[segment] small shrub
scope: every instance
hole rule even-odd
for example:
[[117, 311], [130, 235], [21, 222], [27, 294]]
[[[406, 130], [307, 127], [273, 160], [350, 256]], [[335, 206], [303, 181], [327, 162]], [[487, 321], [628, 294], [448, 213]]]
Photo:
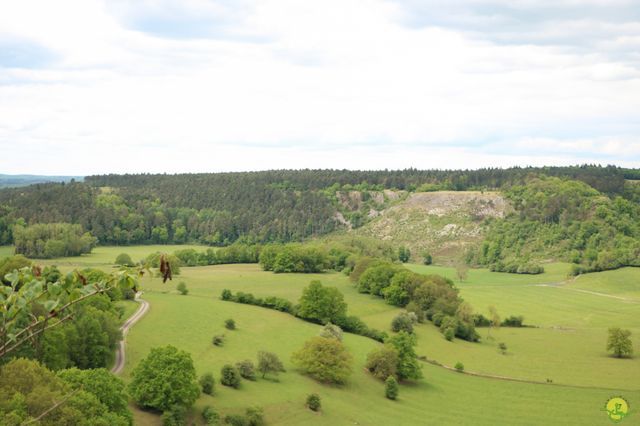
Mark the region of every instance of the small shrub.
[[388, 399], [395, 400], [397, 399], [399, 391], [399, 389], [397, 381], [394, 376], [390, 376], [386, 379], [385, 384], [385, 395]]
[[161, 417], [162, 422], [163, 426], [181, 426], [185, 425], [185, 419], [187, 410], [184, 406], [180, 405], [174, 405], [169, 410], [164, 412]]
[[262, 375], [263, 379], [267, 373], [275, 373], [284, 372], [285, 370], [282, 363], [276, 354], [274, 353], [263, 351], [259, 351], [257, 355], [258, 359], [258, 370]]
[[370, 352], [367, 357], [366, 366], [367, 370], [375, 377], [381, 380], [383, 380], [392, 375], [395, 375], [397, 371], [398, 357], [398, 351], [386, 345], [375, 349]]
[[413, 324], [417, 321], [417, 317], [415, 313], [402, 312], [392, 319], [391, 328], [393, 332], [405, 331], [408, 333], [413, 333]]
[[261, 426], [265, 424], [264, 417], [263, 409], [260, 407], [250, 407], [246, 409], [246, 418], [248, 426]]
[[213, 345], [218, 346], [222, 346], [224, 345], [225, 335], [223, 334], [221, 335], [215, 335], [212, 340]]
[[240, 376], [248, 380], [255, 381], [256, 379], [256, 373], [254, 363], [250, 360], [244, 360], [236, 364], [236, 368], [238, 369]]
[[343, 332], [340, 327], [329, 322], [322, 329], [319, 336], [326, 338], [333, 338], [342, 341], [343, 339]]
[[218, 412], [212, 407], [210, 406], [206, 406], [202, 412], [202, 416], [205, 421], [206, 425], [218, 425], [220, 421], [220, 416]]
[[306, 403], [305, 405], [311, 410], [316, 412], [320, 410], [321, 406], [321, 401], [320, 396], [316, 393], [312, 393], [307, 396]]
[[232, 293], [229, 289], [225, 289], [222, 291], [221, 298], [221, 299], [227, 301], [232, 300]]
[[116, 265], [127, 266], [127, 267], [134, 266], [134, 263], [131, 258], [127, 253], [122, 253], [117, 256], [115, 263]]
[[236, 367], [229, 364], [223, 366], [221, 370], [221, 374], [220, 383], [225, 386], [236, 388], [239, 388], [241, 381], [241, 377], [239, 372]]
[[176, 288], [180, 293], [182, 295], [186, 295], [188, 294], [188, 290], [185, 282], [183, 281], [179, 282], [179, 283]]
[[224, 420], [226, 424], [228, 424], [232, 426], [248, 426], [248, 422], [245, 416], [237, 414], [228, 414], [230, 415], [226, 415]]
[[235, 330], [236, 326], [235, 321], [232, 319], [227, 319], [225, 322], [225, 327], [229, 330]]
[[507, 346], [504, 342], [500, 342], [498, 346], [499, 351], [504, 355], [506, 354], [507, 350]]
[[454, 367], [458, 372], [462, 372], [464, 371], [464, 367], [463, 363], [459, 362], [457, 362]]
[[206, 373], [200, 377], [199, 381], [200, 387], [201, 385], [202, 392], [208, 395], [213, 395], [214, 391], [215, 381], [213, 375], [210, 373]]
[[446, 329], [445, 327], [443, 334], [446, 340], [451, 341], [454, 339], [455, 335], [455, 329], [452, 327], [447, 327]]
[[522, 327], [524, 319], [523, 316], [514, 316], [512, 315], [502, 321], [501, 326], [510, 327]]

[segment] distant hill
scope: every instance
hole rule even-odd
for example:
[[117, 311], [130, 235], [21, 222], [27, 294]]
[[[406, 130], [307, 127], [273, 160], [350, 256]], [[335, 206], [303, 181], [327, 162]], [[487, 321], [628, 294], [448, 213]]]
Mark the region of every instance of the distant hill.
[[[584, 165], [585, 166], [465, 170], [398, 170], [360, 171], [338, 170], [277, 170], [254, 172], [167, 175], [155, 174], [88, 176], [81, 182], [39, 184], [0, 190], [0, 244], [13, 244], [13, 225], [44, 223], [78, 223], [102, 244], [122, 245], [141, 244], [179, 244], [193, 242], [215, 245], [227, 245], [234, 242], [261, 243], [300, 241], [335, 233], [361, 235], [409, 247], [417, 260], [423, 252], [450, 259], [464, 257], [470, 264], [489, 266], [497, 270], [527, 273], [540, 270], [535, 263], [555, 259], [573, 262], [583, 270], [602, 270], [628, 265], [640, 266], [640, 187], [638, 170]], [[23, 179], [66, 179], [62, 177], [27, 177]], [[21, 181], [14, 175], [13, 185]]]
[[33, 184], [55, 182], [55, 183], [68, 182], [72, 180], [80, 182], [84, 180], [84, 176], [56, 176], [34, 175], [16, 175], [0, 174], [0, 188], [6, 188], [27, 186]]

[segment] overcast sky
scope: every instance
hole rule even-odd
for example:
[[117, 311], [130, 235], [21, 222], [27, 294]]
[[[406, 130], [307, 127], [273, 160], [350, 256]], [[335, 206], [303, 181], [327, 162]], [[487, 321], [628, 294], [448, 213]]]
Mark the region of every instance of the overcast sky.
[[312, 2], [295, 0], [21, 0], [0, 2], [0, 173], [83, 175], [114, 172], [189, 172], [299, 168], [393, 169], [398, 168], [471, 168], [494, 166], [593, 163], [640, 167], [640, 2], [634, 0], [326, 0]]

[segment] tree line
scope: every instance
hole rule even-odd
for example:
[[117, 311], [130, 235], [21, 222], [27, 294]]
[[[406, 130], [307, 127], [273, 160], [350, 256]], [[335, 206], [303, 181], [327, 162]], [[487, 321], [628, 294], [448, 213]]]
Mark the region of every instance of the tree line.
[[[166, 175], [155, 174], [89, 176], [82, 182], [38, 184], [27, 187], [0, 189], [0, 244], [10, 244], [14, 242], [13, 230], [14, 224], [67, 223], [79, 224], [102, 244], [127, 245], [131, 244], [199, 242], [212, 245], [228, 245], [236, 241], [254, 243], [299, 241], [306, 238], [327, 234], [343, 226], [336, 219], [335, 191], [355, 189], [366, 190], [396, 189], [405, 191], [495, 189], [524, 184], [536, 176], [557, 176], [581, 181], [606, 194], [636, 196], [625, 184], [625, 176], [633, 175], [633, 170], [585, 165], [570, 167], [559, 167], [464, 170], [422, 170], [412, 169], [391, 171], [305, 170], [279, 170], [256, 172]], [[356, 214], [354, 220], [358, 226], [364, 219]]]
[[535, 178], [524, 185], [515, 185], [504, 192], [516, 211], [503, 219], [488, 221], [486, 238], [479, 247], [472, 248], [467, 254], [467, 261], [473, 264], [489, 266], [492, 270], [505, 272], [534, 273], [543, 272], [539, 262], [544, 259], [553, 258], [573, 263], [573, 273], [608, 270], [626, 266], [640, 266], [640, 204], [619, 196], [609, 197], [582, 182], [557, 178]]

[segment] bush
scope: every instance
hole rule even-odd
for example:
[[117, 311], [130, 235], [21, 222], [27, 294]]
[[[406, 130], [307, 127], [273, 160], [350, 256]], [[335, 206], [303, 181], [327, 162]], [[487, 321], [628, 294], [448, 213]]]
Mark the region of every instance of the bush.
[[398, 354], [397, 374], [399, 379], [418, 379], [422, 378], [421, 366], [418, 362], [417, 356], [414, 349], [417, 343], [417, 339], [415, 335], [402, 331], [388, 339], [388, 344], [396, 350], [397, 350]]
[[409, 261], [411, 254], [409, 249], [403, 246], [400, 246], [398, 250], [398, 258], [400, 262], [405, 263]]
[[260, 407], [250, 407], [246, 409], [246, 417], [248, 426], [261, 426], [265, 424], [264, 417], [263, 409]]
[[226, 424], [228, 424], [232, 426], [248, 426], [248, 422], [245, 416], [237, 414], [230, 414], [225, 416], [224, 420]]
[[398, 356], [397, 350], [387, 345], [375, 349], [370, 352], [367, 357], [366, 366], [367, 370], [375, 377], [381, 380], [383, 380], [390, 376], [395, 376], [397, 372]]
[[263, 351], [259, 351], [257, 357], [258, 355], [258, 365], [257, 370], [261, 373], [263, 378], [265, 377], [267, 373], [275, 373], [284, 372], [285, 370], [281, 362], [276, 354], [269, 352]]
[[209, 425], [218, 425], [220, 421], [220, 416], [218, 412], [212, 407], [210, 406], [206, 406], [203, 410], [202, 415], [203, 419], [204, 419], [206, 424]]
[[116, 257], [115, 264], [118, 265], [125, 266], [129, 267], [134, 266], [134, 263], [129, 255], [125, 253], [121, 253]]
[[248, 380], [255, 381], [256, 377], [255, 366], [251, 360], [246, 360], [236, 363], [236, 367], [239, 372], [240, 376]]
[[237, 368], [229, 364], [227, 364], [222, 367], [221, 371], [221, 375], [220, 382], [222, 385], [235, 388], [239, 388], [241, 381], [241, 377], [239, 372]]
[[523, 320], [524, 320], [523, 316], [514, 316], [512, 315], [502, 321], [501, 326], [510, 327], [523, 327]]
[[423, 256], [423, 264], [426, 265], [430, 265], [433, 263], [433, 259], [431, 254], [427, 253], [426, 252]]
[[188, 290], [185, 282], [184, 281], [180, 281], [182, 282], [179, 282], [176, 288], [180, 293], [182, 295], [186, 295], [188, 294]]
[[312, 393], [307, 396], [305, 405], [311, 410], [316, 412], [320, 410], [321, 406], [321, 400], [320, 396], [316, 393]]
[[347, 305], [341, 292], [335, 287], [326, 287], [316, 280], [310, 283], [303, 291], [299, 301], [299, 305], [297, 314], [302, 318], [324, 324], [328, 322], [336, 323], [342, 318], [346, 317]]
[[393, 332], [405, 331], [408, 333], [413, 333], [413, 323], [417, 322], [417, 318], [416, 314], [403, 312], [394, 317], [391, 324], [391, 328]]
[[385, 381], [385, 395], [388, 399], [395, 400], [397, 399], [399, 391], [398, 383], [394, 376], [389, 376]]
[[342, 330], [339, 326], [329, 323], [327, 323], [322, 329], [319, 335], [320, 337], [329, 338], [333, 338], [342, 341], [343, 339], [343, 334]]
[[217, 346], [221, 346], [220, 347], [224, 345], [225, 335], [223, 334], [221, 335], [215, 335], [212, 340], [213, 345]]
[[191, 357], [188, 353], [169, 345], [162, 348], [153, 348], [147, 357], [142, 360], [134, 369], [132, 375], [132, 380], [129, 386], [130, 395], [140, 407], [166, 411], [177, 405], [183, 406], [187, 408], [193, 404], [200, 394], [200, 389], [196, 381], [196, 374]]
[[161, 417], [162, 422], [163, 426], [185, 426], [186, 411], [186, 407], [179, 405], [175, 405], [169, 410], [164, 412]]
[[224, 289], [221, 294], [221, 299], [226, 301], [231, 300], [232, 300], [232, 294], [231, 290], [227, 289]]
[[352, 371], [352, 358], [342, 343], [335, 339], [329, 339], [321, 337], [313, 337], [305, 343], [302, 349], [292, 355], [292, 359], [300, 368], [301, 370], [320, 382], [340, 384], [345, 382]]
[[213, 375], [210, 373], [206, 373], [200, 377], [199, 382], [202, 392], [208, 395], [213, 395], [214, 391], [215, 381]]
[[183, 407], [177, 406], [172, 409], [168, 411], [163, 412], [161, 416], [162, 426], [184, 426], [186, 425], [185, 421], [186, 411]]
[[446, 340], [449, 341], [453, 341], [453, 340], [455, 336], [455, 328], [449, 327], [448, 327], [444, 329], [443, 334]]
[[454, 367], [456, 371], [461, 372], [465, 371], [464, 370], [464, 366], [461, 362], [457, 362]]
[[619, 358], [626, 357], [630, 357], [633, 353], [633, 347], [632, 342], [630, 338], [631, 334], [631, 330], [622, 329], [615, 327], [609, 329], [608, 332], [607, 350], [613, 352], [614, 356]]
[[506, 354], [507, 350], [507, 345], [505, 343], [501, 342], [498, 346], [499, 351], [504, 355]]
[[227, 319], [225, 322], [225, 327], [229, 330], [235, 330], [236, 326], [235, 321], [232, 319]]

